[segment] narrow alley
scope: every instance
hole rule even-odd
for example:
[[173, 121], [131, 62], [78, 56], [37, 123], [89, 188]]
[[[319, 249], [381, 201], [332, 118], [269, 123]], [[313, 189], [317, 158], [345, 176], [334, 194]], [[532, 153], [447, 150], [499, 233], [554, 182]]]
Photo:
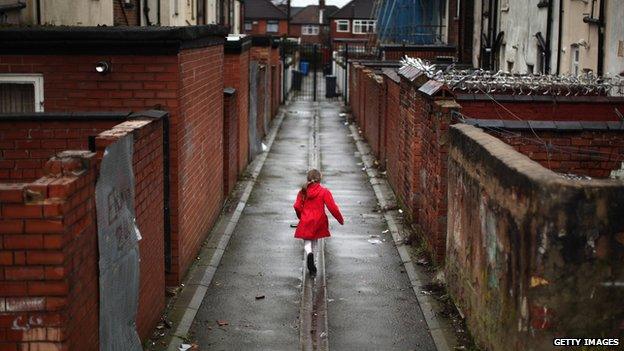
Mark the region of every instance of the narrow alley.
[[68, 0], [42, 6], [44, 2], [0, 0], [0, 351], [36, 350], [167, 351], [255, 350], [546, 351], [572, 346], [585, 350], [621, 349], [624, 344], [624, 65], [624, 6], [615, 1], [544, 1], [374, 0], [306, 0], [300, 4], [276, 0], [98, 1], [81, 7]]
[[[365, 172], [344, 117], [340, 116], [340, 102], [314, 102], [301, 99], [289, 104], [260, 174], [194, 321], [191, 330], [191, 338], [196, 340], [201, 349], [220, 350], [249, 349], [293, 350], [300, 343], [312, 342], [317, 346], [328, 342], [330, 348], [338, 350], [362, 350], [383, 348], [389, 350], [435, 350], [429, 331], [394, 244], [380, 213], [375, 211], [377, 200]], [[297, 223], [292, 204], [308, 168], [319, 157], [324, 183], [331, 190], [346, 219], [343, 227], [334, 221], [329, 225], [333, 236], [325, 241], [325, 261], [326, 299], [320, 300], [316, 294], [322, 294], [323, 266], [313, 283], [312, 309], [305, 308], [306, 293], [302, 293], [304, 265], [302, 242], [293, 238], [293, 225]], [[326, 320], [304, 322], [322, 312], [326, 305]], [[315, 148], [315, 139], [321, 143]]]

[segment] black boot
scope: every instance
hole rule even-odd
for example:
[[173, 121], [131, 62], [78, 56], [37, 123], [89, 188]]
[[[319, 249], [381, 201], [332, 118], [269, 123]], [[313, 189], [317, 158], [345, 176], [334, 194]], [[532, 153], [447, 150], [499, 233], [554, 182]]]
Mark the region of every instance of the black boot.
[[313, 253], [308, 253], [307, 258], [307, 267], [309, 271], [311, 276], [315, 276], [317, 271], [314, 261], [314, 258]]

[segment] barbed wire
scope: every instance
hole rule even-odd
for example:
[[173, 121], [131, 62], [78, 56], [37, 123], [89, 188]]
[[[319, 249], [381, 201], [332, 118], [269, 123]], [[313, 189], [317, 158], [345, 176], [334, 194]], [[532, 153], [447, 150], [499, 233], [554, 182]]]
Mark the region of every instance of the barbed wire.
[[612, 89], [617, 88], [620, 92], [624, 87], [624, 79], [620, 76], [609, 77], [607, 76], [601, 77], [589, 72], [577, 76], [571, 75], [545, 75], [525, 74], [521, 75], [508, 73], [502, 71], [494, 72], [481, 69], [467, 70], [456, 70], [452, 64], [444, 69], [423, 59], [405, 56], [401, 61], [403, 66], [411, 66], [421, 71], [430, 79], [441, 82], [454, 91], [458, 90], [466, 93], [475, 92], [497, 93], [515, 95], [543, 95], [566, 96], [606, 96]]

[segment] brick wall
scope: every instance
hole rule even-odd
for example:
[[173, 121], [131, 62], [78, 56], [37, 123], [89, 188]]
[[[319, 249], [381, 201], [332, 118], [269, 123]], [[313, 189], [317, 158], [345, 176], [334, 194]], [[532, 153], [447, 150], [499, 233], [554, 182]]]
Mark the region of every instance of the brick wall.
[[[135, 208], [138, 227], [143, 237], [139, 244], [141, 258], [140, 273], [139, 307], [137, 317], [138, 333], [144, 341], [149, 336], [164, 307], [164, 287], [165, 283], [164, 260], [163, 191], [163, 149], [163, 120], [142, 120], [122, 123], [97, 135], [96, 141], [99, 157], [86, 151], [62, 151], [46, 163], [43, 177], [31, 183], [0, 184], [0, 207], [2, 214], [0, 222], [0, 310], [4, 313], [0, 319], [0, 349], [10, 349], [21, 341], [31, 341], [30, 348], [42, 348], [64, 345], [69, 349], [79, 349], [86, 345], [98, 345], [99, 297], [97, 239], [94, 200], [98, 161], [105, 147], [130, 132], [134, 137], [133, 165], [135, 178]], [[15, 330], [14, 323], [18, 323], [19, 328]]]
[[398, 165], [400, 159], [399, 155], [403, 141], [398, 137], [398, 133], [401, 115], [399, 111], [400, 101], [400, 88], [398, 83], [390, 79], [384, 79], [386, 86], [387, 95], [386, 110], [386, 121], [387, 155], [386, 168], [388, 181], [393, 189], [397, 189], [398, 187], [400, 177], [399, 174], [400, 169]]
[[211, 46], [213, 47], [186, 50], [180, 53], [180, 79], [182, 83], [180, 91], [180, 110], [179, 127], [172, 128], [174, 143], [177, 147], [177, 152], [171, 154], [172, 178], [172, 191], [176, 192], [177, 199], [174, 203], [177, 208], [172, 211], [172, 233], [173, 243], [179, 246], [173, 248], [173, 267], [178, 267], [168, 279], [168, 283], [178, 282], [196, 256], [201, 244], [209, 232], [221, 209], [223, 197], [223, 78], [222, 70], [223, 60], [223, 46]]
[[125, 0], [113, 0], [113, 22], [115, 26], [136, 26], [140, 25], [140, 0], [131, 0], [127, 5]]
[[98, 344], [98, 267], [94, 196], [96, 174], [94, 154], [87, 152], [67, 152], [50, 160], [46, 165], [45, 176], [32, 183], [0, 184], [0, 205], [2, 212], [0, 223], [2, 242], [0, 251], [0, 350], [30, 349], [43, 350], [64, 346], [68, 351]]
[[[172, 113], [172, 118], [177, 117], [178, 106], [177, 92], [181, 84], [178, 73], [178, 57], [174, 55], [151, 56], [129, 55], [100, 56], [82, 55], [0, 55], [0, 73], [43, 73], [45, 99], [44, 108], [46, 112], [107, 111], [122, 111], [148, 109], [160, 106]], [[95, 63], [103, 59], [108, 59], [113, 71], [106, 75], [97, 74], [94, 69]]]
[[364, 124], [365, 136], [368, 142], [371, 146], [374, 154], [377, 159], [382, 159], [380, 158], [382, 143], [382, 124], [383, 112], [381, 108], [381, 102], [384, 98], [383, 91], [383, 80], [380, 76], [376, 75], [371, 72], [363, 77], [365, 84], [365, 91], [366, 100], [364, 101]]
[[237, 93], [237, 100], [238, 109], [237, 113], [238, 119], [238, 139], [239, 143], [238, 148], [238, 172], [242, 174], [249, 161], [249, 135], [248, 131], [249, 115], [249, 71], [250, 51], [246, 50], [240, 53], [226, 53], [224, 57], [224, 85], [236, 89]]
[[447, 211], [447, 149], [448, 129], [451, 123], [451, 111], [459, 109], [459, 105], [453, 100], [432, 100], [428, 97], [420, 96], [424, 103], [423, 110], [418, 116], [421, 120], [421, 125], [422, 154], [420, 165], [415, 171], [419, 177], [415, 181], [419, 183], [418, 199], [414, 204], [417, 214], [417, 222], [424, 240], [434, 260], [439, 263], [443, 262], [446, 247]]
[[620, 337], [624, 313], [620, 307], [624, 291], [615, 285], [624, 275], [621, 259], [624, 247], [624, 187], [620, 180], [568, 180], [537, 164], [496, 138], [468, 125], [452, 126], [450, 134], [448, 192], [449, 196], [448, 239], [446, 266], [446, 279], [451, 296], [466, 317], [466, 321], [478, 347], [494, 351], [551, 350], [553, 338], [563, 335], [599, 338]]
[[225, 89], [224, 95], [223, 138], [223, 158], [224, 194], [227, 196], [234, 187], [237, 180], [238, 170], [238, 114], [237, 91], [233, 89]]
[[34, 120], [7, 118], [0, 118], [0, 181], [7, 182], [17, 181], [30, 182], [43, 176], [43, 167], [50, 157], [56, 153], [68, 149], [79, 150], [88, 148], [88, 137], [96, 135], [100, 132], [118, 123], [113, 120], [97, 120], [95, 115], [88, 119], [62, 120], [55, 120], [53, 116], [49, 116], [50, 120], [32, 119]]
[[[161, 109], [170, 112], [171, 190], [172, 268], [167, 277], [167, 284], [177, 285], [214, 221], [221, 205], [222, 193], [222, 133], [223, 45], [205, 47], [182, 51], [178, 54], [164, 55], [0, 55], [0, 73], [39, 73], [44, 75], [45, 112], [92, 111], [116, 111], [150, 109]], [[112, 72], [106, 75], [97, 74], [94, 70], [95, 63], [105, 58], [111, 63]]]
[[279, 20], [278, 28], [278, 32], [267, 33], [266, 29], [267, 27], [267, 19], [253, 19], [255, 20], [246, 19], [244, 20], [247, 21], [257, 22], [256, 24], [252, 24], [252, 30], [245, 31], [244, 30], [245, 34], [254, 35], [272, 35], [279, 36], [288, 35], [288, 24], [286, 20], [287, 19]]
[[556, 172], [588, 176], [594, 178], [608, 178], [613, 170], [619, 169], [624, 161], [624, 136], [621, 130], [608, 130], [599, 131], [535, 131], [535, 135], [531, 130], [521, 131], [485, 130], [490, 134], [494, 135], [523, 154], [547, 168]]
[[424, 107], [423, 101], [410, 82], [401, 77], [400, 90], [400, 120], [398, 137], [401, 141], [400, 155], [399, 162], [400, 173], [399, 187], [394, 191], [398, 193], [399, 202], [406, 208], [406, 217], [411, 220], [416, 222], [418, 219], [418, 201], [421, 197], [419, 190], [418, 172], [419, 172], [422, 159], [422, 135], [421, 118], [417, 118]]
[[348, 99], [351, 110], [352, 115], [358, 122], [359, 108], [359, 91], [360, 93], [359, 84], [359, 71], [362, 67], [356, 63], [350, 62], [348, 66], [348, 95], [349, 93]]
[[459, 94], [456, 99], [462, 107], [462, 114], [470, 118], [489, 119], [504, 119], [509, 120], [518, 119], [529, 120], [592, 121], [620, 121], [614, 110], [624, 111], [624, 99], [618, 98], [594, 97], [562, 97], [493, 95], [492, 99], [482, 94], [470, 95]]
[[165, 303], [164, 236], [164, 223], [163, 210], [164, 206], [163, 185], [164, 172], [163, 165], [163, 119], [155, 120], [145, 119], [121, 123], [99, 134], [95, 141], [96, 150], [100, 159], [107, 146], [114, 143], [120, 138], [131, 133], [134, 139], [133, 168], [135, 180], [135, 212], [137, 225], [142, 236], [139, 242], [140, 268], [139, 305], [136, 318], [138, 335], [144, 340], [151, 336], [154, 327], [160, 319]]

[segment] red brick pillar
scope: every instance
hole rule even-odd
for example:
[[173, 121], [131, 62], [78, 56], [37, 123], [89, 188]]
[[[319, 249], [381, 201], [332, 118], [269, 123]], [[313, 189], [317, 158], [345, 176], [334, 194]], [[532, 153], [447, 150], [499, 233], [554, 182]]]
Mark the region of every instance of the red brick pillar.
[[0, 221], [0, 237], [2, 241], [0, 248], [0, 338], [0, 349], [5, 350], [29, 349], [34, 350], [75, 350], [84, 349], [86, 345], [98, 345], [98, 261], [95, 198], [96, 164], [93, 153], [85, 151], [67, 151], [60, 153], [46, 164], [44, 177], [27, 184], [0, 184], [0, 202], [2, 213]]
[[438, 99], [420, 94], [424, 102], [422, 118], [422, 156], [421, 169], [419, 173], [419, 181], [423, 186], [419, 188], [421, 200], [418, 204], [418, 223], [422, 231], [425, 242], [433, 257], [438, 262], [443, 262], [445, 254], [446, 244], [447, 202], [448, 202], [447, 185], [448, 129], [453, 120], [452, 112], [461, 109], [454, 99]]

